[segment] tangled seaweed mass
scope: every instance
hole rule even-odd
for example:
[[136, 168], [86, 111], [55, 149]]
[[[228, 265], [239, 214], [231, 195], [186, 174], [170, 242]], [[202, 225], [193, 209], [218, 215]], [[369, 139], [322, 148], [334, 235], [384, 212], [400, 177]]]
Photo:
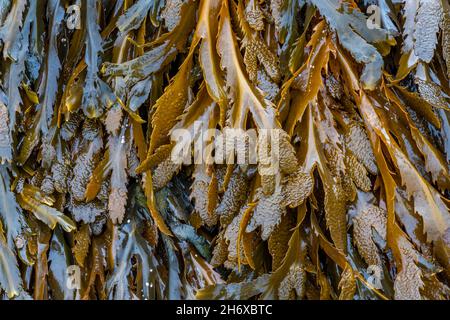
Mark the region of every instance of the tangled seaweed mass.
[[[0, 299], [445, 299], [449, 299], [450, 263], [450, 4], [446, 0], [0, 0]], [[172, 157], [176, 144], [170, 136], [178, 128], [198, 138], [203, 130], [276, 130], [280, 131], [278, 169], [270, 175], [261, 174], [268, 164], [261, 139], [257, 140], [258, 163], [208, 162], [181, 163]], [[225, 133], [223, 143], [232, 144]]]

